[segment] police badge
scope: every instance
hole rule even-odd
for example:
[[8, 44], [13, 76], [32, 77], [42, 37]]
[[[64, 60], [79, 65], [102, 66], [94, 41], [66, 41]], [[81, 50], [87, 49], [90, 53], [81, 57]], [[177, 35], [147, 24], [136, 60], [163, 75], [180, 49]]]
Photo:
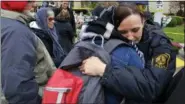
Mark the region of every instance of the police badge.
[[165, 70], [168, 66], [169, 61], [170, 59], [170, 55], [166, 53], [165, 54], [161, 54], [156, 57], [157, 58], [152, 59], [153, 66], [159, 68], [165, 68]]

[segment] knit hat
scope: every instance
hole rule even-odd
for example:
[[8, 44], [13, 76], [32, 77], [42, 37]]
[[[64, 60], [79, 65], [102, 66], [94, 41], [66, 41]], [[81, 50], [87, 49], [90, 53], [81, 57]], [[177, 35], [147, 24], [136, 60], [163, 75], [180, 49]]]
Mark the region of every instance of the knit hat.
[[23, 11], [28, 3], [28, 1], [1, 1], [1, 8], [7, 10], [19, 12], [23, 12]]

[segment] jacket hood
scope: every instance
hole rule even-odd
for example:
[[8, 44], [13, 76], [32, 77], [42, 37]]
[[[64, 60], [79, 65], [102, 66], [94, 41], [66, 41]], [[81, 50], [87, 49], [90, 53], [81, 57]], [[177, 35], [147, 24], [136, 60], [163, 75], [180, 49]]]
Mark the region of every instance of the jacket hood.
[[33, 21], [29, 23], [29, 27], [32, 28], [41, 30], [41, 29], [37, 23], [36, 21]]
[[7, 10], [19, 12], [23, 12], [23, 11], [25, 8], [28, 2], [29, 1], [1, 1], [1, 8]]

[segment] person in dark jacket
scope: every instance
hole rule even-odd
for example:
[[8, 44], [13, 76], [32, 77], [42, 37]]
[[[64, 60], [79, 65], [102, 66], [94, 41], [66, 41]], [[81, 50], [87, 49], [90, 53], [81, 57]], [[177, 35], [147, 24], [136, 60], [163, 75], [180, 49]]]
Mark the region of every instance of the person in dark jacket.
[[99, 17], [101, 13], [106, 7], [106, 5], [108, 5], [106, 1], [103, 6], [101, 3], [98, 4], [92, 12], [92, 15], [95, 16]]
[[49, 1], [43, 1], [42, 6], [43, 7], [48, 7], [49, 5]]
[[[1, 74], [2, 72], [1, 81], [3, 96], [4, 95], [8, 103], [13, 104], [40, 104], [41, 102], [41, 98], [38, 93], [39, 86], [38, 85], [36, 81], [34, 70], [36, 66], [37, 62], [37, 52], [36, 54], [37, 42], [38, 42], [35, 36], [32, 32], [27, 26], [28, 24], [32, 19], [27, 14], [23, 13], [30, 10], [34, 4], [34, 2], [22, 1], [2, 1], [1, 4], [1, 58]], [[6, 100], [1, 98], [1, 102], [2, 100]]]
[[60, 7], [61, 8], [58, 8], [54, 9], [55, 16], [57, 16], [62, 10], [63, 9], [67, 10], [69, 12], [70, 16], [70, 22], [72, 26], [74, 34], [75, 32], [76, 34], [76, 27], [75, 20], [74, 16], [73, 11], [70, 7], [69, 9], [69, 2], [67, 1], [62, 1], [62, 3]]
[[105, 10], [109, 7], [111, 6], [115, 6], [119, 4], [118, 3], [113, 1], [112, 2], [108, 1], [103, 1], [99, 2], [99, 3], [96, 7], [92, 12], [93, 17], [94, 16], [98, 16], [97, 17], [101, 16], [101, 15], [104, 11]]
[[60, 40], [60, 44], [63, 48], [65, 51], [66, 52], [68, 53], [71, 49], [73, 45], [74, 35], [73, 29], [70, 23], [70, 15], [68, 11], [64, 9], [56, 16], [55, 21], [56, 19], [55, 27], [56, 25], [56, 29], [60, 38], [61, 38]]
[[[124, 97], [126, 98], [125, 102], [126, 104], [141, 103], [149, 104], [150, 103], [161, 103], [159, 100], [162, 94], [165, 90], [173, 75], [175, 70], [176, 54], [172, 47], [171, 41], [167, 38], [159, 25], [151, 24], [146, 23], [142, 13], [134, 6], [128, 4], [124, 4], [117, 7], [112, 7], [107, 10], [100, 18], [102, 18], [102, 21], [112, 23], [115, 27], [119, 33], [117, 34], [117, 38], [120, 38], [120, 36], [136, 43], [139, 48], [144, 54], [145, 63], [145, 67], [143, 70], [139, 70], [133, 66], [123, 65], [121, 68], [118, 62], [114, 66], [110, 64], [105, 64], [100, 60], [96, 57], [91, 57], [83, 62], [81, 69], [84, 74], [97, 76], [97, 75], [102, 77], [102, 85], [111, 90], [115, 94], [120, 95], [114, 98], [120, 103], [122, 100], [119, 98]], [[120, 52], [119, 56], [121, 57], [122, 55]]]
[[41, 8], [41, 10], [40, 8], [36, 14], [36, 21], [34, 21], [30, 23], [30, 27], [34, 32], [43, 42], [51, 56], [56, 66], [57, 67], [58, 67], [64, 58], [66, 53], [61, 46], [59, 42], [60, 41], [60, 37], [57, 34], [54, 24], [54, 12], [49, 8]]

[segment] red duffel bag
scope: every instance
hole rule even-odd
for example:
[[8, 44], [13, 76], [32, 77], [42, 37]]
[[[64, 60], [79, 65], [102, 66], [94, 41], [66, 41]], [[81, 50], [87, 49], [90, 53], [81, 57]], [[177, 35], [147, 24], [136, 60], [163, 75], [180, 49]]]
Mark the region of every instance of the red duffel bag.
[[83, 85], [83, 81], [80, 77], [76, 76], [71, 73], [61, 69], [57, 69], [53, 75], [49, 80], [44, 90], [43, 98], [42, 103], [43, 104], [62, 104], [67, 103], [65, 104], [71, 103], [76, 104], [78, 99], [79, 94]]

